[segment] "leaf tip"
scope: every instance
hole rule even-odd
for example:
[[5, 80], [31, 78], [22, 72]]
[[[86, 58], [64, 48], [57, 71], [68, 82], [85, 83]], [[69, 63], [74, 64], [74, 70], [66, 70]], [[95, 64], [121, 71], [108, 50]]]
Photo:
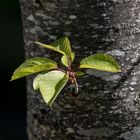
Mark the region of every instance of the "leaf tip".
[[10, 79], [9, 82], [12, 82], [13, 80], [14, 79]]
[[40, 44], [42, 43], [35, 41], [33, 43], [38, 45], [42, 45]]
[[10, 82], [16, 80], [16, 77], [15, 79], [14, 74], [9, 81]]

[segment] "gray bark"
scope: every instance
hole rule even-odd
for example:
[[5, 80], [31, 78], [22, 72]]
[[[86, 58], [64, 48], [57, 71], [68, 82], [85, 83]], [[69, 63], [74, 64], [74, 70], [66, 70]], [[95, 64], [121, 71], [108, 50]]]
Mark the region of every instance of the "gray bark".
[[112, 75], [95, 71], [96, 76], [89, 70], [86, 71], [89, 75], [82, 78], [77, 78], [80, 85], [80, 92], [78, 97], [72, 97], [68, 88], [66, 87], [57, 99], [51, 109], [43, 102], [41, 95], [33, 90], [32, 83], [34, 76], [30, 76], [27, 80], [27, 127], [29, 140], [140, 140], [140, 114], [139, 110], [140, 108], [139, 104], [140, 90], [139, 86], [140, 82], [140, 12], [140, 1], [136, 0], [58, 0], [20, 0], [22, 15], [25, 49], [26, 57], [42, 56], [51, 58], [58, 61], [61, 57], [46, 49], [41, 49], [31, 42], [35, 41], [39, 41], [47, 44], [65, 35], [69, 37], [72, 43], [72, 48], [76, 53], [76, 58], [75, 63], [77, 67], [81, 59], [91, 54], [102, 52], [112, 54], [119, 62], [123, 69], [123, 73]]

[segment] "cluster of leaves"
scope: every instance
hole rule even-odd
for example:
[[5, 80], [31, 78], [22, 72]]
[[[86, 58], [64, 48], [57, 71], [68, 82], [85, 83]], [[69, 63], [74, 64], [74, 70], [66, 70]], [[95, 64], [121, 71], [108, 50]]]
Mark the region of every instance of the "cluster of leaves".
[[[66, 37], [64, 37], [57, 40], [53, 43], [49, 45], [43, 44], [38, 42], [34, 42], [44, 48], [50, 49], [61, 54], [62, 54], [61, 60], [62, 64], [66, 67], [66, 71], [60, 68], [58, 68], [57, 63], [47, 58], [39, 57], [31, 58], [27, 60], [16, 69], [12, 76], [11, 80], [13, 80], [26, 76], [36, 73], [40, 73], [34, 79], [33, 83], [33, 87], [35, 90], [39, 89], [45, 102], [51, 107], [54, 101], [60, 92], [69, 80], [72, 84], [74, 84], [76, 88], [76, 92], [78, 92], [78, 84], [76, 78], [76, 76], [80, 76], [85, 74], [83, 72], [79, 71], [74, 72], [71, 66], [72, 63], [75, 57], [75, 53], [72, 51], [69, 39]], [[103, 54], [101, 53], [99, 54], [91, 55], [83, 59], [80, 63], [80, 68], [89, 68], [98, 70], [102, 71], [113, 72], [121, 72], [120, 67], [116, 61], [113, 57], [107, 54]]]

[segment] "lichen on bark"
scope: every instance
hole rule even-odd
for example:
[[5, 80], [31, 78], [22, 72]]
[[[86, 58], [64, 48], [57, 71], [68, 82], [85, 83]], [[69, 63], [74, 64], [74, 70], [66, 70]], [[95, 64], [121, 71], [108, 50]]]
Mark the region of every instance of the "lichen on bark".
[[140, 100], [139, 101], [140, 91], [139, 85], [140, 83], [140, 36], [140, 2], [137, 0], [122, 0], [106, 0], [102, 1], [98, 0], [59, 0], [61, 1], [53, 0], [20, 0], [20, 4], [22, 12], [23, 30], [24, 34], [25, 50], [26, 57], [43, 56], [53, 58], [58, 61], [61, 57], [58, 55], [54, 55], [51, 51], [39, 48], [32, 41], [39, 41], [47, 44], [63, 36], [68, 36], [72, 43], [72, 47], [76, 54], [76, 65], [78, 66], [81, 59], [91, 54], [102, 52], [112, 54], [119, 62], [123, 69], [121, 74], [110, 75], [103, 73], [98, 73], [96, 76], [87, 70], [88, 75], [78, 80], [80, 87], [80, 92], [78, 97], [72, 98], [68, 87], [67, 87], [55, 102], [53, 108], [51, 109], [44, 103], [40, 94], [33, 91], [32, 82], [34, 76], [30, 76], [27, 80], [27, 127], [29, 140], [85, 140], [140, 140], [140, 130], [139, 126], [140, 120], [139, 106]]

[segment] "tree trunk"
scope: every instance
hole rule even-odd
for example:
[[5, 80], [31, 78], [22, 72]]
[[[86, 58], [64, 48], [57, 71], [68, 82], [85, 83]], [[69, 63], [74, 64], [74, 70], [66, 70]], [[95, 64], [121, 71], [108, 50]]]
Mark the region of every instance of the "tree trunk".
[[107, 73], [87, 70], [86, 71], [89, 75], [78, 78], [78, 80], [80, 87], [80, 92], [78, 97], [72, 97], [70, 93], [70, 88], [66, 87], [56, 100], [51, 110], [43, 101], [40, 93], [35, 92], [32, 87], [32, 83], [34, 76], [30, 76], [27, 80], [27, 127], [29, 140], [140, 140], [140, 115], [139, 111], [140, 107], [140, 90], [139, 86], [140, 82], [140, 31], [140, 1], [136, 0], [68, 0], [20, 0], [20, 5], [21, 5], [26, 57], [44, 56], [58, 61], [61, 58], [47, 49], [43, 49], [34, 44], [33, 41], [39, 41], [48, 44], [60, 37], [64, 36], [68, 36], [72, 43], [72, 48], [76, 53], [75, 65], [78, 66], [81, 59], [91, 54], [94, 54], [100, 52], [108, 53], [114, 56], [119, 62], [122, 67], [123, 71], [122, 73], [112, 75]]

